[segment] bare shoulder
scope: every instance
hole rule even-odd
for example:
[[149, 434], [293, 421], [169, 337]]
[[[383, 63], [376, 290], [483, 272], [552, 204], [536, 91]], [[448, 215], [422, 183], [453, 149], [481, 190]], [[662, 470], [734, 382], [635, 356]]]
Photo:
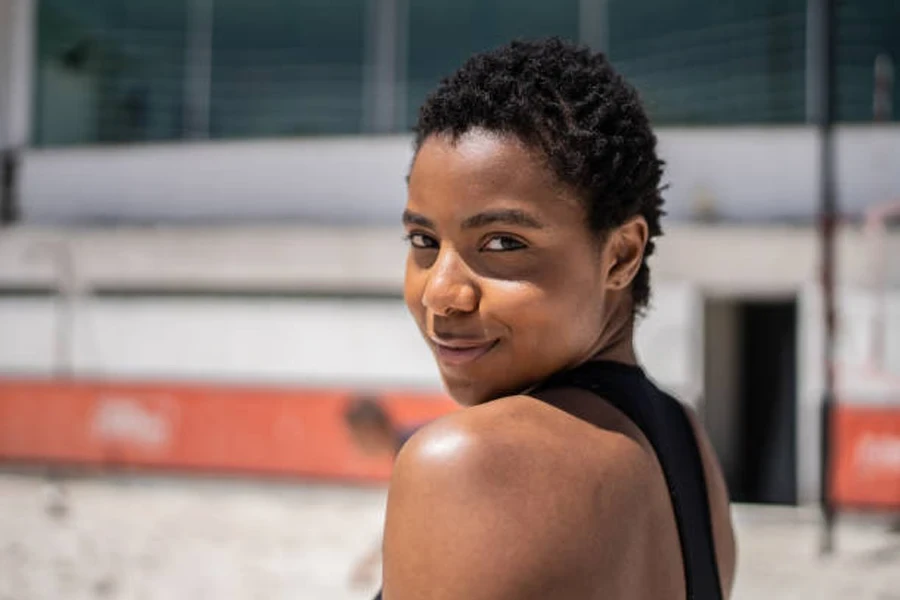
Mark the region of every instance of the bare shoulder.
[[[653, 480], [655, 461], [637, 428], [628, 419], [611, 417], [600, 423], [577, 418], [555, 406], [528, 396], [512, 396], [456, 412], [420, 430], [404, 448], [397, 460], [395, 482], [401, 477], [452, 478], [455, 487], [460, 487], [459, 475], [467, 486], [477, 486], [478, 492], [516, 491], [516, 487], [566, 483], [573, 493], [546, 495], [554, 500], [561, 496], [577, 496], [578, 486], [592, 487], [595, 483], [614, 481], [636, 485]], [[613, 493], [612, 486], [604, 485], [601, 493]]]
[[416, 433], [397, 458], [389, 494], [384, 543], [384, 598], [464, 598], [500, 600], [507, 598], [593, 598], [600, 590], [616, 598], [640, 598], [638, 564], [653, 525], [646, 498], [658, 493], [653, 458], [638, 441], [622, 432], [589, 425], [554, 407], [529, 397], [515, 396], [454, 413]]

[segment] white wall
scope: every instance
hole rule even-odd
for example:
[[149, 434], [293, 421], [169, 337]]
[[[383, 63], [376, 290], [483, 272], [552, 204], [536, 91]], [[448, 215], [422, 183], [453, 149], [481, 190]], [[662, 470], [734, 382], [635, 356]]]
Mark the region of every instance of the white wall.
[[[398, 223], [392, 227], [345, 227], [285, 226], [257, 227], [49, 228], [22, 226], [6, 229], [0, 237], [0, 287], [60, 287], [66, 269], [74, 270], [80, 286], [105, 289], [317, 291], [400, 293], [407, 248], [402, 239], [402, 230]], [[796, 294], [809, 283], [818, 280], [819, 244], [816, 231], [810, 227], [714, 226], [668, 224], [651, 261], [653, 282], [689, 282], [710, 294]], [[837, 239], [837, 280], [850, 285], [867, 285], [872, 278], [873, 253], [860, 230], [849, 226], [840, 229]], [[900, 231], [888, 236], [882, 252], [887, 258], [887, 283], [900, 286], [900, 261], [888, 258], [900, 255]]]
[[[900, 403], [900, 289], [895, 288], [885, 292], [876, 293], [868, 289], [843, 287], [837, 291], [836, 298], [839, 314], [837, 322], [836, 353], [835, 360], [838, 367], [836, 384], [840, 402], [880, 403], [887, 402]], [[809, 287], [801, 297], [800, 346], [809, 350], [802, 358], [801, 369], [803, 386], [801, 394], [812, 402], [822, 393], [824, 378], [822, 349], [824, 337], [822, 296], [815, 287]], [[883, 352], [879, 354], [874, 348], [877, 334], [883, 338]], [[879, 304], [882, 308], [883, 317], [878, 320]]]
[[704, 329], [703, 298], [698, 288], [690, 283], [656, 282], [653, 286], [650, 307], [646, 317], [638, 321], [635, 339], [636, 350], [639, 359], [656, 382], [692, 406], [698, 407], [702, 396], [704, 384]]
[[158, 300], [95, 300], [88, 305], [77, 336], [77, 369], [82, 372], [149, 377], [166, 377], [242, 381], [296, 381], [304, 383], [378, 383], [438, 386], [437, 371], [404, 306], [398, 301], [341, 302], [308, 300], [207, 301]]
[[[302, 384], [390, 385], [440, 387], [437, 370], [401, 300], [215, 299], [127, 298], [87, 298], [76, 303], [71, 351], [73, 372], [80, 375], [246, 382], [292, 382]], [[639, 327], [637, 345], [650, 373], [662, 384], [693, 401], [699, 394], [702, 375], [696, 321], [698, 295], [689, 286], [663, 286], [656, 292], [655, 309]], [[0, 372], [50, 373], [55, 369], [54, 344], [56, 323], [52, 298], [1, 298], [0, 303]]]
[[[439, 386], [435, 367], [400, 301], [369, 301], [186, 299], [153, 298], [103, 299], [79, 299], [76, 304], [71, 352], [75, 374], [134, 378], [191, 379], [203, 381], [266, 382], [290, 381], [305, 384], [389, 384]], [[0, 324], [5, 330], [0, 345], [0, 370], [52, 373], [54, 366], [53, 343], [54, 328], [53, 301], [41, 298], [0, 299]]]
[[[411, 138], [404, 136], [183, 144], [29, 150], [24, 159], [21, 203], [25, 220], [33, 222], [99, 219], [118, 221], [213, 221], [303, 219], [327, 222], [395, 223], [405, 200], [405, 177], [411, 157]], [[785, 217], [811, 220], [817, 201], [817, 139], [814, 127], [734, 128], [660, 128], [660, 155], [667, 161], [667, 210], [674, 220], [691, 217], [702, 203], [728, 219], [763, 220]], [[840, 206], [848, 213], [858, 213], [866, 207], [900, 195], [900, 173], [896, 157], [900, 155], [900, 125], [878, 127], [856, 126], [837, 129]]]
[[[842, 403], [891, 404], [900, 405], [900, 289], [895, 287], [888, 292], [876, 294], [867, 289], [843, 287], [837, 291], [836, 298], [838, 312], [836, 347], [837, 380], [836, 385], [837, 400]], [[822, 395], [824, 386], [823, 349], [824, 332], [821, 293], [815, 286], [809, 286], [800, 297], [798, 330], [799, 348], [798, 467], [798, 488], [801, 501], [811, 502], [817, 500], [820, 480], [819, 475]], [[878, 327], [885, 341], [883, 360], [872, 352], [872, 341]], [[884, 319], [881, 324], [873, 317], [877, 301], [884, 306]]]
[[24, 299], [0, 297], [0, 371], [9, 372], [33, 372], [44, 374], [51, 372], [54, 362], [56, 323], [55, 302], [53, 298], [28, 298]]
[[[240, 381], [437, 387], [439, 383], [433, 363], [399, 300], [359, 300], [339, 302], [321, 300], [140, 298], [120, 299], [91, 297], [77, 305], [72, 352], [77, 374], [124, 377]], [[702, 288], [695, 284], [656, 281], [651, 313], [638, 327], [637, 349], [652, 377], [690, 403], [698, 398], [704, 382]], [[900, 294], [896, 287], [886, 296], [884, 330], [886, 366], [894, 376], [872, 377], [867, 351], [873, 332], [872, 310], [876, 306], [870, 292], [858, 286], [843, 289], [838, 300], [842, 313], [838, 355], [845, 366], [841, 400], [900, 401]], [[798, 484], [800, 501], [814, 501], [818, 488], [819, 409], [821, 400], [821, 304], [817, 287], [800, 285], [799, 332]], [[0, 298], [0, 372], [49, 374], [54, 367], [55, 305], [51, 298]], [[738, 261], [732, 271], [737, 278], [743, 274], [744, 264]]]
[[81, 285], [93, 288], [187, 290], [195, 289], [311, 291], [322, 290], [383, 292], [400, 293], [407, 249], [399, 223], [394, 227], [314, 227], [146, 228], [46, 229], [23, 226], [7, 229], [0, 237], [0, 286], [61, 286], [62, 271], [71, 267]]

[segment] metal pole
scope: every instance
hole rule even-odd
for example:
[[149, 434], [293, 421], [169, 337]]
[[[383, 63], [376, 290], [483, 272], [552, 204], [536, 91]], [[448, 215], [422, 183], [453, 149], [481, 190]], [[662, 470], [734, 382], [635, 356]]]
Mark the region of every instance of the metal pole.
[[27, 260], [45, 260], [50, 262], [54, 271], [57, 290], [54, 302], [55, 310], [55, 320], [53, 332], [53, 339], [54, 377], [67, 378], [74, 375], [74, 331], [76, 323], [78, 297], [81, 291], [80, 283], [78, 279], [79, 274], [73, 249], [67, 240], [55, 240], [39, 244], [29, 249], [26, 255]]
[[72, 249], [68, 243], [62, 242], [58, 247], [56, 260], [60, 279], [60, 302], [58, 306], [58, 317], [56, 351], [57, 375], [63, 378], [73, 377], [74, 371], [74, 335], [76, 312], [76, 303], [79, 291], [78, 276]]
[[594, 52], [609, 54], [609, 38], [608, 19], [609, 11], [608, 0], [579, 0], [579, 41], [591, 47]]
[[36, 28], [36, 0], [0, 0], [0, 227], [13, 223], [20, 218], [20, 186], [23, 151], [29, 145], [31, 124], [34, 39]]
[[405, 0], [370, 0], [368, 4], [367, 41], [367, 78], [364, 93], [364, 131], [374, 133], [391, 133], [398, 129], [398, 123], [405, 122], [405, 114], [401, 114], [398, 102], [402, 100], [406, 92], [403, 86], [406, 59], [405, 48], [406, 33], [404, 16], [406, 8]]
[[821, 119], [820, 108], [823, 86], [820, 65], [822, 44], [820, 38], [822, 34], [821, 28], [822, 14], [822, 0], [807, 0], [806, 24], [805, 81], [805, 112], [806, 122], [810, 124], [818, 124]]
[[37, 0], [0, 0], [0, 20], [7, 20], [0, 23], [0, 149], [23, 149], [29, 145], [31, 134], [32, 93], [34, 75], [35, 33], [37, 29]]
[[891, 120], [892, 116], [893, 102], [894, 68], [893, 61], [890, 55], [884, 54], [880, 54], [875, 58], [874, 66], [873, 118], [878, 123], [883, 123]]
[[12, 148], [6, 149], [0, 148], [0, 227], [11, 224], [17, 221], [19, 216], [18, 193], [19, 169], [19, 156], [17, 151]]
[[819, 226], [821, 245], [821, 278], [824, 314], [824, 385], [821, 410], [821, 484], [820, 497], [824, 526], [823, 534], [820, 543], [820, 554], [830, 555], [834, 549], [834, 528], [837, 510], [830, 497], [832, 424], [835, 405], [835, 371], [834, 367], [836, 311], [835, 292], [835, 230], [837, 218], [836, 181], [833, 127], [835, 119], [836, 74], [835, 59], [836, 0], [818, 0], [819, 25], [817, 60], [815, 66], [819, 88], [818, 118], [820, 145], [820, 203]]
[[210, 131], [213, 19], [214, 13], [214, 0], [191, 0], [188, 6], [188, 21], [185, 73], [185, 118], [186, 136], [195, 139], [205, 139], [209, 137]]
[[[867, 211], [866, 229], [874, 243], [871, 257], [874, 262], [873, 268], [872, 291], [875, 303], [873, 318], [871, 358], [876, 368], [884, 368], [884, 356], [886, 343], [884, 327], [887, 312], [885, 287], [887, 262], [882, 255], [881, 243], [884, 235], [885, 222], [891, 210], [886, 207], [882, 211], [876, 206]], [[893, 61], [888, 54], [879, 54], [874, 61], [873, 117], [875, 124], [883, 124], [891, 120], [893, 105], [893, 92], [894, 72]], [[888, 185], [881, 193], [886, 199], [890, 192]], [[888, 158], [889, 153], [884, 153], [886, 160], [892, 160], [893, 157]]]
[[394, 47], [395, 78], [393, 88], [393, 130], [398, 131], [406, 131], [410, 130], [408, 110], [409, 80], [408, 68], [409, 60], [410, 22], [411, 0], [397, 0], [395, 30], [396, 37]]

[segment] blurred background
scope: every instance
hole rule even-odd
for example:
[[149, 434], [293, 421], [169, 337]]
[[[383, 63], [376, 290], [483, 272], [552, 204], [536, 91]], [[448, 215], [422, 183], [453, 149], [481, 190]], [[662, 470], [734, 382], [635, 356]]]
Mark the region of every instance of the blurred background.
[[[0, 599], [74, 598], [368, 598], [375, 589], [385, 483], [391, 467], [392, 436], [454, 409], [401, 301], [404, 242], [399, 224], [416, 110], [430, 90], [472, 53], [521, 37], [556, 35], [601, 49], [639, 89], [656, 126], [668, 173], [666, 234], [652, 260], [654, 299], [637, 333], [639, 352], [653, 378], [700, 411], [721, 459], [733, 497], [741, 547], [736, 598], [900, 598], [900, 261], [900, 107], [893, 73], [900, 53], [900, 5], [894, 0], [836, 1], [833, 37], [822, 40], [823, 1], [809, 0], [191, 0], [0, 0]], [[821, 237], [824, 163], [835, 183], [834, 353], [830, 363]], [[827, 507], [838, 514], [834, 553], [819, 555], [823, 490]], [[825, 136], [834, 150], [833, 163], [822, 162]], [[831, 390], [837, 406], [821, 418]], [[831, 90], [829, 115], [820, 100]]]

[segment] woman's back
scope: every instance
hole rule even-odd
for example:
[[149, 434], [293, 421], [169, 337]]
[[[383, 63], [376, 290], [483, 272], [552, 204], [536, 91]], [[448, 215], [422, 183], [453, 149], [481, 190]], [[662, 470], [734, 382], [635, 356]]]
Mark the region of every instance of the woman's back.
[[[686, 408], [675, 399], [658, 389], [637, 366], [608, 361], [590, 361], [577, 368], [557, 374], [541, 385], [543, 395], [552, 390], [586, 390], [623, 415], [641, 431], [642, 442], [654, 455], [666, 484], [671, 508], [671, 519], [677, 527], [683, 567], [685, 597], [692, 599], [714, 599], [728, 596], [733, 578], [735, 549], [727, 490], [704, 431], [698, 426]], [[570, 406], [571, 414], [578, 417], [591, 403], [591, 398]]]

